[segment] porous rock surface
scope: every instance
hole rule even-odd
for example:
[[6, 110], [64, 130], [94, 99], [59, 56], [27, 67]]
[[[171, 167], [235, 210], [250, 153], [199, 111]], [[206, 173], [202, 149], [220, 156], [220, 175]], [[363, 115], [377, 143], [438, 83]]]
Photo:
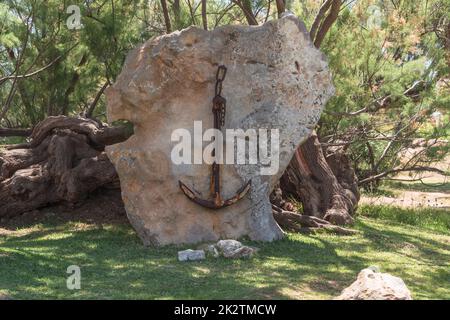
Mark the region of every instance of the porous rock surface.
[[[149, 40], [129, 53], [122, 71], [114, 85], [106, 91], [108, 121], [127, 120], [134, 124], [134, 134], [127, 141], [105, 148], [119, 175], [123, 198], [129, 219], [145, 244], [159, 245], [216, 241], [220, 239], [236, 239], [245, 235], [253, 240], [270, 241], [281, 238], [283, 234], [272, 215], [269, 194], [290, 161], [296, 148], [305, 140], [319, 119], [323, 106], [334, 91], [325, 57], [313, 46], [303, 23], [293, 16], [271, 21], [259, 26], [226, 26], [207, 31], [194, 27]], [[225, 65], [228, 70], [223, 86], [223, 95], [227, 100], [227, 111], [224, 129], [278, 129], [280, 135], [279, 168], [274, 175], [260, 175], [261, 165], [229, 164], [222, 166], [222, 194], [224, 198], [232, 197], [243, 184], [251, 179], [252, 185], [246, 197], [234, 205], [217, 210], [208, 209], [191, 202], [179, 189], [178, 180], [182, 181], [206, 199], [210, 196], [210, 166], [206, 164], [174, 164], [171, 160], [171, 152], [176, 142], [171, 142], [171, 134], [175, 129], [184, 128], [193, 133], [194, 121], [203, 121], [203, 130], [212, 127], [213, 116], [211, 112], [216, 72], [219, 65]]]

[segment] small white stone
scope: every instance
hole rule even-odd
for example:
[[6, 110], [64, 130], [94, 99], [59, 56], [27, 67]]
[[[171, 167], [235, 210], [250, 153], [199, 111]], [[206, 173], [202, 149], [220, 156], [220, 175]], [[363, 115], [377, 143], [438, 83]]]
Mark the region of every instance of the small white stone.
[[186, 249], [188, 250], [180, 251], [178, 253], [178, 260], [182, 262], [185, 261], [194, 261], [201, 260], [205, 259], [205, 254], [204, 250], [198, 250]]
[[256, 253], [258, 249], [253, 247], [245, 246], [240, 242], [235, 240], [227, 239], [229, 240], [220, 240], [216, 245], [219, 250], [225, 258], [230, 258], [234, 259], [243, 258], [250, 258]]

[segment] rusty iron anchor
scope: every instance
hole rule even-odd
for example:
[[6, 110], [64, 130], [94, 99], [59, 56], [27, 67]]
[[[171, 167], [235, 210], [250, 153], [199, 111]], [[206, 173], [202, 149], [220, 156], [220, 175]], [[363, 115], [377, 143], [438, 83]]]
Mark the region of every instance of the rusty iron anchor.
[[[212, 199], [208, 200], [202, 199], [196, 193], [186, 186], [183, 182], [179, 181], [180, 188], [187, 197], [198, 205], [212, 209], [217, 209], [232, 205], [244, 197], [249, 190], [251, 185], [251, 180], [238, 190], [234, 196], [228, 199], [222, 199], [221, 194], [221, 185], [220, 164], [218, 164], [214, 161], [211, 167], [211, 172], [210, 189]], [[213, 99], [213, 106], [212, 110], [214, 118], [214, 128], [220, 130], [224, 126], [226, 107], [226, 99], [221, 96], [222, 86], [227, 70], [225, 66], [221, 65], [218, 68], [216, 76], [215, 95]], [[212, 149], [212, 156], [215, 157], [215, 149]]]

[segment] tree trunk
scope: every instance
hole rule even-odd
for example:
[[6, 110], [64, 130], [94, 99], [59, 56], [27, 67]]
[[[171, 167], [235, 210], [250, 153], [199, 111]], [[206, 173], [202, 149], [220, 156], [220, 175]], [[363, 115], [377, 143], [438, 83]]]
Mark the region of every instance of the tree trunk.
[[276, 4], [278, 17], [279, 19], [283, 13], [284, 13], [286, 9], [285, 0], [276, 0]]
[[352, 214], [353, 214], [359, 199], [359, 195], [356, 176], [343, 150], [333, 150], [326, 158], [317, 136], [314, 132], [297, 150], [287, 169], [280, 180], [280, 186], [285, 196], [290, 195], [302, 202], [303, 208], [303, 214], [320, 218], [328, 221], [334, 224], [341, 225], [348, 224], [353, 222]]
[[241, 3], [241, 8], [246, 18], [248, 24], [251, 25], [258, 25], [258, 23], [253, 13], [252, 4], [253, 3], [249, 0], [243, 0], [238, 3]]
[[337, 226], [325, 220], [312, 216], [304, 215], [289, 211], [284, 210], [278, 207], [273, 205], [273, 213], [274, 217], [279, 225], [285, 230], [296, 232], [303, 232], [308, 233], [313, 232], [320, 229], [324, 230], [341, 235], [353, 235], [358, 233], [358, 231]]
[[172, 4], [172, 8], [174, 16], [175, 24], [175, 30], [177, 30], [182, 29], [181, 16], [181, 11], [180, 0], [174, 0]]
[[172, 32], [172, 28], [170, 18], [168, 9], [166, 0], [160, 0], [161, 5], [163, 13], [166, 30], [167, 33], [171, 33]]
[[[325, 156], [317, 136], [314, 132], [297, 150], [287, 169], [280, 180], [280, 187], [284, 195], [290, 195], [302, 202], [304, 215], [317, 217], [338, 225], [353, 223], [352, 217], [359, 199], [357, 179], [353, 169], [344, 149], [329, 149]], [[322, 5], [313, 23], [310, 33], [311, 39], [316, 47], [320, 47], [326, 35], [336, 20], [342, 4], [342, 0], [326, 0]]]
[[90, 119], [59, 117], [49, 117], [34, 127], [31, 136], [31, 142], [18, 146], [12, 146], [0, 151], [0, 217], [16, 215], [53, 203], [64, 202], [72, 205], [83, 199], [91, 192], [100, 187], [118, 182], [116, 171], [104, 152], [105, 145], [125, 140], [130, 135], [124, 127], [106, 127]]
[[206, 0], [202, 0], [201, 5], [201, 10], [202, 20], [203, 28], [204, 30], [208, 30], [207, 15], [207, 5]]

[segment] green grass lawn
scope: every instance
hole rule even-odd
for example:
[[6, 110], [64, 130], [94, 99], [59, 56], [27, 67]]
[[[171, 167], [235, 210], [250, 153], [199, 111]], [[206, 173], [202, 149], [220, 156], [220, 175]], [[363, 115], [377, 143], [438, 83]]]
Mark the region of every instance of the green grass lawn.
[[[325, 299], [338, 295], [342, 289], [352, 283], [360, 270], [371, 265], [379, 266], [381, 270], [402, 278], [411, 291], [414, 299], [450, 299], [450, 234], [445, 216], [439, 224], [414, 225], [414, 219], [397, 219], [395, 215], [383, 214], [376, 215], [373, 207], [366, 215], [367, 208], [362, 208], [355, 227], [362, 232], [354, 236], [339, 236], [323, 233], [313, 235], [289, 234], [284, 240], [271, 243], [246, 242], [261, 249], [256, 257], [250, 260], [232, 260], [210, 258], [204, 261], [183, 263], [177, 262], [177, 251], [190, 246], [158, 248], [143, 247], [131, 227], [125, 224], [89, 224], [78, 222], [44, 222], [19, 229], [6, 235], [0, 236], [0, 294], [16, 299], [49, 299], [53, 298], [100, 299]], [[69, 265], [81, 266], [81, 290], [67, 290], [66, 285], [66, 270]], [[440, 210], [436, 215], [449, 215]]]

